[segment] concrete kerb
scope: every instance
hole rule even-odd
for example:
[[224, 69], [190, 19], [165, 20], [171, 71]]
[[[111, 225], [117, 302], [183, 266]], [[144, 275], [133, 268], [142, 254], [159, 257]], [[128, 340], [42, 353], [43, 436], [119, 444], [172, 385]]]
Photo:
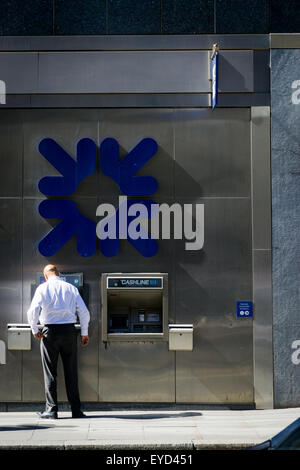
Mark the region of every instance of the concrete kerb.
[[13, 451], [34, 450], [50, 450], [54, 451], [59, 450], [63, 451], [74, 450], [78, 450], [82, 451], [89, 450], [112, 450], [116, 451], [133, 450], [144, 451], [142, 450], [169, 451], [183, 451], [218, 450], [246, 450], [257, 443], [209, 443], [185, 443], [151, 444], [147, 443], [131, 444], [104, 443], [103, 441], [89, 443], [78, 441], [80, 442], [64, 442], [53, 442], [49, 443], [41, 442], [29, 443], [31, 442], [7, 443], [0, 443], [0, 451], [5, 450]]

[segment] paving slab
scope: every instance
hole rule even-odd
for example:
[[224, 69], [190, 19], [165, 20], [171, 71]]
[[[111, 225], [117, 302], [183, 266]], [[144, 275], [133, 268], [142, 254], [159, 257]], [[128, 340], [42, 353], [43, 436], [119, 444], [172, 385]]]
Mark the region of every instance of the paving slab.
[[58, 420], [43, 420], [37, 417], [34, 412], [0, 412], [0, 449], [58, 449], [62, 450], [67, 449], [157, 449], [178, 449], [245, 449], [270, 438], [300, 417], [300, 407], [291, 409], [261, 410], [207, 410], [199, 408], [190, 411], [178, 410], [149, 410], [85, 411], [87, 418], [79, 419], [72, 419], [69, 412], [60, 412]]

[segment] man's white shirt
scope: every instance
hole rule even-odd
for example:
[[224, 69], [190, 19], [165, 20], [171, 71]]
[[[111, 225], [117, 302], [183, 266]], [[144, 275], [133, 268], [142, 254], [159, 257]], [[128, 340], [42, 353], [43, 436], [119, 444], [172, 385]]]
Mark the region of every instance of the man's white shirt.
[[48, 281], [38, 286], [36, 290], [29, 309], [27, 313], [28, 320], [33, 334], [38, 333], [38, 321], [41, 325], [50, 324], [55, 324], [76, 323], [77, 319], [76, 312], [78, 315], [81, 327], [81, 335], [84, 336], [88, 335], [88, 327], [90, 319], [90, 314], [77, 288], [69, 283], [65, 282], [59, 276], [51, 276]]

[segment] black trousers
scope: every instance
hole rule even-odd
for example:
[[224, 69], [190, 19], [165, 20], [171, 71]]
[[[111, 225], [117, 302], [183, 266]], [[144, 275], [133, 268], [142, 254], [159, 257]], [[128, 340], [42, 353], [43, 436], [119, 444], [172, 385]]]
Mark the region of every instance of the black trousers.
[[74, 324], [58, 324], [54, 325], [45, 325], [42, 331], [44, 336], [41, 340], [41, 354], [45, 385], [46, 411], [58, 411], [57, 396], [57, 366], [59, 355], [61, 356], [64, 372], [66, 391], [69, 402], [73, 413], [79, 411], [81, 406], [78, 385], [77, 360], [77, 333]]

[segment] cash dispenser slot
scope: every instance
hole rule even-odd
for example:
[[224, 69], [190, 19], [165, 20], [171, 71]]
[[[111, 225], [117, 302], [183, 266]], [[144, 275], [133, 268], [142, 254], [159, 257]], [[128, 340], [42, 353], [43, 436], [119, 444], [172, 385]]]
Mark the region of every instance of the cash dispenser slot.
[[128, 341], [167, 340], [168, 336], [168, 311], [167, 307], [168, 303], [167, 290], [167, 274], [134, 274], [130, 275], [124, 274], [103, 274], [101, 280], [102, 302], [102, 339], [104, 342], [111, 341]]

